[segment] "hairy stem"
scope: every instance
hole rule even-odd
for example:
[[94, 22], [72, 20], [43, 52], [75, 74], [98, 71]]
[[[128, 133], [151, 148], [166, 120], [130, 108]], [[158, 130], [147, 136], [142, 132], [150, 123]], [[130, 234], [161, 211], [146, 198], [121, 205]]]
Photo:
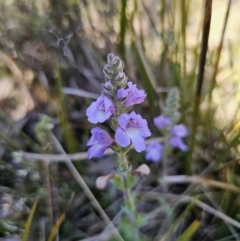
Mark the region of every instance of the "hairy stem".
[[128, 216], [133, 228], [134, 236], [134, 240], [139, 240], [139, 234], [138, 229], [135, 224], [136, 217], [135, 206], [134, 198], [132, 197], [130, 188], [128, 187], [127, 178], [129, 174], [128, 172], [127, 172], [123, 174], [123, 178], [124, 182], [125, 190], [124, 189], [125, 195], [126, 204], [130, 206], [132, 211]]

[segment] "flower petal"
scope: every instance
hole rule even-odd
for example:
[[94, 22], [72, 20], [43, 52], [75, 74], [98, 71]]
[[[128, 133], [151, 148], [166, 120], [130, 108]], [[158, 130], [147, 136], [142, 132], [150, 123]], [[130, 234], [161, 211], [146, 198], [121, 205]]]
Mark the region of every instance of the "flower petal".
[[96, 102], [94, 102], [87, 108], [86, 113], [87, 117], [88, 115], [88, 120], [89, 122], [94, 124], [98, 123], [98, 119], [96, 117], [98, 111]]
[[128, 114], [121, 114], [118, 120], [119, 126], [123, 128], [125, 130], [128, 123], [130, 119], [130, 115]]
[[124, 130], [120, 127], [119, 127], [116, 132], [115, 135], [115, 141], [122, 147], [128, 147], [126, 146], [130, 145], [130, 139], [129, 137]]
[[90, 139], [87, 143], [87, 146], [91, 146], [98, 143], [98, 139], [97, 134], [101, 129], [102, 128], [96, 127], [92, 129], [91, 132], [92, 135]]
[[128, 95], [128, 93], [125, 89], [121, 88], [119, 90], [118, 88], [117, 95], [117, 99], [120, 100], [124, 98]]
[[141, 152], [146, 149], [146, 146], [144, 138], [139, 134], [138, 130], [132, 128], [128, 128], [127, 131], [128, 137], [129, 135], [132, 141], [132, 143], [134, 147], [137, 152]]
[[161, 144], [157, 141], [153, 141], [150, 143], [149, 144], [146, 149], [146, 154], [145, 156], [146, 160], [150, 160], [156, 162], [160, 161], [160, 160], [162, 156], [163, 147], [162, 144]]
[[128, 82], [128, 87], [129, 87], [126, 91], [128, 92], [128, 96], [125, 102], [125, 106], [128, 107], [133, 106], [135, 104], [139, 104], [143, 102], [146, 97], [146, 93], [142, 90], [137, 89], [136, 84], [131, 83], [133, 82]]
[[187, 151], [188, 149], [188, 147], [183, 141], [180, 137], [174, 136], [175, 137], [171, 137], [169, 141], [169, 144], [173, 147], [178, 148], [183, 151]]
[[101, 145], [95, 145], [91, 146], [88, 150], [88, 158], [90, 159], [94, 157], [102, 157], [106, 148], [105, 146]]
[[188, 135], [188, 131], [187, 127], [183, 124], [180, 124], [173, 126], [172, 130], [172, 134], [179, 137], [186, 137]]
[[162, 115], [158, 115], [160, 116], [155, 117], [153, 120], [155, 126], [160, 129], [164, 129], [166, 127], [171, 124], [171, 119]]

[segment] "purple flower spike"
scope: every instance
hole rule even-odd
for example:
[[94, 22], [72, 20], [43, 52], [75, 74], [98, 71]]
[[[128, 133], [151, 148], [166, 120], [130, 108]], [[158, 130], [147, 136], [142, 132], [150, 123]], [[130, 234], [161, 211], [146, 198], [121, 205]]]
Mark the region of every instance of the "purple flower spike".
[[182, 151], [187, 151], [188, 149], [188, 147], [183, 141], [180, 137], [174, 136], [175, 137], [171, 137], [169, 141], [169, 143], [172, 147], [177, 148], [178, 148]]
[[125, 102], [125, 106], [128, 107], [130, 107], [134, 105], [134, 104], [138, 104], [142, 103], [145, 99], [146, 97], [146, 93], [142, 90], [137, 89], [136, 84], [131, 83], [133, 82], [128, 82], [128, 89], [125, 90], [128, 92], [128, 96]]
[[160, 161], [162, 156], [163, 146], [157, 141], [153, 141], [147, 146], [146, 150], [146, 154], [145, 156], [146, 160], [152, 161], [154, 162], [158, 162]]
[[164, 129], [165, 128], [171, 124], [171, 119], [162, 115], [160, 115], [156, 117], [153, 119], [153, 121], [156, 127], [160, 129]]
[[114, 141], [108, 133], [108, 132], [105, 131], [98, 127], [96, 127], [91, 130], [92, 137], [91, 135], [91, 137], [87, 144], [87, 146], [91, 146], [88, 150], [88, 158], [90, 159], [94, 157], [99, 157], [103, 156], [105, 149], [111, 145]]
[[136, 114], [134, 111], [129, 114], [121, 114], [118, 121], [119, 122], [119, 126], [115, 134], [115, 141], [122, 147], [127, 147], [132, 142], [133, 145], [136, 151], [139, 152], [144, 151], [146, 147], [145, 140], [143, 140], [151, 135], [151, 134], [150, 130], [148, 128], [147, 121], [140, 116], [142, 115]]
[[122, 89], [118, 89], [117, 94], [117, 99], [120, 100], [126, 97], [127, 97], [128, 93], [125, 89], [121, 88]]
[[105, 96], [101, 95], [98, 99], [89, 106], [86, 111], [86, 115], [88, 116], [88, 120], [89, 122], [94, 124], [98, 123], [102, 123], [111, 117], [116, 111], [116, 110], [111, 100]]
[[172, 134], [175, 136], [179, 137], [183, 137], [182, 138], [187, 136], [188, 134], [188, 130], [184, 124], [180, 124], [173, 126], [172, 130]]

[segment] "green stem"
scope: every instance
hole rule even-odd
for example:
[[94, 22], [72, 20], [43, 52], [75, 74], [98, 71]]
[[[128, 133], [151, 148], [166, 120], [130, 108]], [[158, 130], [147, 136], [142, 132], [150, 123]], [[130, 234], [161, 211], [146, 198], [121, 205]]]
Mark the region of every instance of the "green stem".
[[123, 151], [119, 153], [119, 158], [121, 163], [119, 171], [122, 175], [124, 184], [125, 204], [128, 208], [130, 211], [128, 214], [129, 219], [131, 224], [132, 224], [134, 236], [134, 240], [138, 241], [139, 239], [139, 233], [138, 229], [135, 224], [136, 216], [136, 209], [135, 200], [131, 193], [131, 190], [129, 186], [128, 185], [128, 177], [130, 173], [130, 168], [129, 163], [126, 157], [126, 152]]
[[139, 239], [139, 234], [138, 229], [135, 224], [136, 217], [135, 206], [134, 198], [132, 197], [130, 188], [128, 188], [127, 178], [129, 174], [128, 172], [125, 172], [123, 175], [124, 184], [125, 188], [124, 193], [125, 191], [125, 197], [127, 205], [129, 205], [130, 206], [132, 211], [128, 216], [133, 228], [134, 236], [134, 240], [138, 241]]

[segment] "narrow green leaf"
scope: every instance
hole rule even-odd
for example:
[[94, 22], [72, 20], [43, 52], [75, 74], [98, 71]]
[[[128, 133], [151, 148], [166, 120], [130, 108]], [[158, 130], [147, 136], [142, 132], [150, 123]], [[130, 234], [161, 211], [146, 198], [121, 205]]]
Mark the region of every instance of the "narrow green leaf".
[[121, 54], [124, 61], [125, 61], [125, 37], [127, 25], [126, 9], [127, 7], [127, 0], [121, 0], [121, 4], [120, 17], [120, 35], [119, 50]]
[[134, 175], [130, 174], [127, 176], [127, 181], [126, 179], [127, 183], [127, 187], [130, 188], [134, 187], [137, 183], [138, 181], [138, 177]]
[[184, 232], [177, 240], [178, 241], [186, 241], [191, 240], [191, 238], [198, 229], [200, 225], [200, 222], [197, 220], [196, 220], [191, 223], [191, 224]]
[[114, 187], [120, 190], [125, 190], [124, 182], [121, 176], [117, 175], [114, 175], [114, 176], [110, 181]]
[[64, 220], [66, 216], [66, 215], [67, 214], [63, 213], [58, 220], [52, 229], [48, 239], [48, 241], [53, 241], [56, 235], [56, 234]]
[[26, 223], [25, 229], [22, 237], [22, 241], [27, 241], [27, 240], [31, 227], [34, 215], [37, 205], [37, 202], [39, 201], [36, 200], [33, 205], [31, 209], [31, 211], [29, 215], [28, 219]]

